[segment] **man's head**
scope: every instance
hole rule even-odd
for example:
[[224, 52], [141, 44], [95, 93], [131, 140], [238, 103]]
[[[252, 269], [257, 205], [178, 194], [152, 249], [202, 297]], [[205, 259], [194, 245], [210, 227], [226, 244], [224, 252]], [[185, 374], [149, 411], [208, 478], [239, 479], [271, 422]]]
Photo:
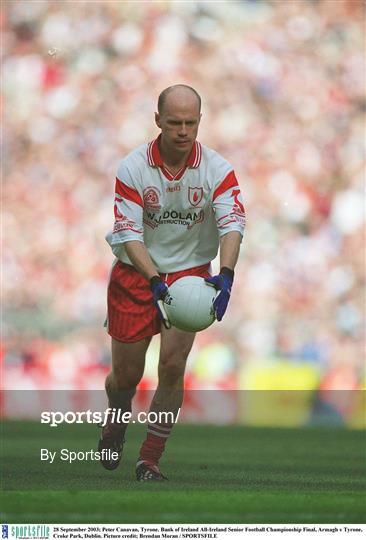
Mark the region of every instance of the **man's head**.
[[169, 87], [162, 91], [158, 99], [158, 112], [161, 116], [164, 112], [164, 108], [169, 94], [173, 94], [171, 98], [177, 97], [179, 99], [190, 99], [197, 102], [198, 110], [199, 114], [201, 110], [201, 98], [197, 91], [191, 87], [187, 85], [182, 84], [178, 84]]
[[198, 93], [192, 88], [186, 85], [179, 84], [170, 87], [162, 91], [158, 100], [158, 111], [155, 115], [155, 119], [156, 125], [162, 130], [162, 142], [164, 149], [175, 154], [187, 154], [190, 150], [197, 136], [198, 128], [201, 116], [201, 99]]

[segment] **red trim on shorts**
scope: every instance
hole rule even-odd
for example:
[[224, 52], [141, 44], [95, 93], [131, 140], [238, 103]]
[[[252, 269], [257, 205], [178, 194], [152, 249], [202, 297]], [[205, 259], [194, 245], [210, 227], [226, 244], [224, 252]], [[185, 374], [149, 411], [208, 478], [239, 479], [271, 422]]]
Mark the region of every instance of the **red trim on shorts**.
[[[118, 261], [112, 269], [108, 289], [108, 332], [110, 336], [119, 341], [126, 343], [133, 343], [154, 335], [160, 332], [161, 325], [157, 310], [154, 305], [149, 283], [134, 267]], [[182, 277], [192, 275], [203, 277], [209, 277], [210, 262], [200, 266], [166, 274], [160, 274], [169, 286]]]

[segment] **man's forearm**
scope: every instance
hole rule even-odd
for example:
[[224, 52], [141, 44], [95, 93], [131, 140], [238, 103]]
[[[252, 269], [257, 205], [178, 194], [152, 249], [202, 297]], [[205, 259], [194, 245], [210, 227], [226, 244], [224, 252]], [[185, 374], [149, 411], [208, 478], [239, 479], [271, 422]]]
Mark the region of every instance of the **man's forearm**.
[[229, 232], [222, 237], [220, 241], [220, 268], [226, 267], [233, 270], [237, 262], [239, 253], [241, 240], [242, 236], [238, 231]]
[[124, 244], [125, 249], [128, 256], [130, 260], [133, 265], [146, 279], [150, 280], [154, 276], [160, 275], [159, 274], [152, 260], [144, 243], [139, 241], [129, 241]]

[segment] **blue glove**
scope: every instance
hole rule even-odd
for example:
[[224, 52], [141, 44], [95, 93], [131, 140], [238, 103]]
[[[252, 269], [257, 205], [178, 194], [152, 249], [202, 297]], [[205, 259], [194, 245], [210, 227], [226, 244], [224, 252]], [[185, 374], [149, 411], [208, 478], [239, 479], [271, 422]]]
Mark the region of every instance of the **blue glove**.
[[164, 282], [159, 276], [153, 276], [150, 280], [150, 288], [152, 292], [153, 296], [153, 302], [157, 309], [161, 320], [166, 328], [169, 329], [171, 328], [171, 324], [167, 315], [166, 311], [164, 307], [164, 300], [169, 293], [168, 287]]
[[226, 311], [230, 298], [232, 284], [233, 282], [234, 274], [233, 270], [226, 267], [222, 267], [219, 274], [215, 276], [209, 278], [205, 278], [205, 282], [214, 287], [219, 291], [213, 303], [213, 307], [215, 312], [216, 320], [221, 321]]

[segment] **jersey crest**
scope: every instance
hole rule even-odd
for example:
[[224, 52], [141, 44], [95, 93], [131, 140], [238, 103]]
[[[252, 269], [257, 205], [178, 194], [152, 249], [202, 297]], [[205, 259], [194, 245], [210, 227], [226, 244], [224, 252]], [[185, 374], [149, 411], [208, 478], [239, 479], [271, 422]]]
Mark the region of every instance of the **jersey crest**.
[[143, 191], [143, 195], [144, 207], [149, 210], [159, 210], [161, 209], [160, 198], [160, 193], [157, 187], [153, 186], [147, 186]]
[[189, 187], [188, 194], [188, 199], [192, 207], [197, 207], [201, 201], [203, 197], [203, 188], [201, 187]]

